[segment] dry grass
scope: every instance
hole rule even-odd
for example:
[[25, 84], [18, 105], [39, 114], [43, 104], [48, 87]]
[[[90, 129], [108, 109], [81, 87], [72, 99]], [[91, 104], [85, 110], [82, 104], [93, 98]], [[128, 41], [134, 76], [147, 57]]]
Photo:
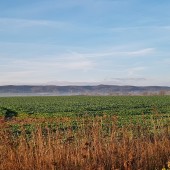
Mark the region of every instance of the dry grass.
[[[0, 170], [81, 170], [147, 170], [159, 170], [163, 168], [163, 166], [167, 166], [168, 159], [170, 158], [170, 126], [163, 126], [159, 128], [155, 125], [153, 130], [147, 127], [136, 125], [131, 125], [120, 128], [116, 124], [116, 119], [112, 118], [112, 124], [109, 130], [105, 131], [102, 124], [104, 118], [96, 118], [92, 121], [91, 118], [86, 118], [82, 119], [79, 128], [75, 129], [68, 126], [67, 129], [63, 129], [59, 128], [55, 130], [49, 127], [45, 122], [71, 122], [70, 118], [64, 118], [62, 119], [48, 120], [42, 119], [38, 120], [26, 119], [25, 123], [35, 123], [34, 129], [28, 134], [27, 130], [24, 128], [24, 121], [20, 122], [18, 120], [8, 123], [1, 124], [0, 137]], [[16, 136], [10, 127], [11, 124], [21, 124], [20, 130], [21, 128], [20, 134]], [[41, 126], [43, 122], [45, 126]]]

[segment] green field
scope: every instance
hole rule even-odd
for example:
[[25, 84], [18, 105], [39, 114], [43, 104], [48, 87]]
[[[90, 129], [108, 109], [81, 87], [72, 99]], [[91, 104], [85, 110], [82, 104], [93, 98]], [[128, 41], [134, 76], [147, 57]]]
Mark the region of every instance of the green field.
[[68, 96], [60, 97], [55, 97], [0, 97], [0, 108], [5, 107], [13, 110], [19, 113], [34, 114], [44, 114], [66, 116], [81, 115], [85, 114], [98, 115], [104, 114], [119, 115], [132, 115], [151, 114], [156, 112], [160, 114], [166, 114], [170, 113], [170, 96]]
[[[103, 122], [104, 126], [111, 124], [112, 120], [111, 117], [116, 116], [117, 123], [120, 127], [129, 125], [130, 124], [138, 124], [149, 127], [153, 128], [153, 124], [159, 121], [158, 126], [163, 126], [169, 124], [170, 118], [170, 96], [61, 96], [53, 96], [49, 97], [4, 97], [0, 98], [0, 102], [1, 116], [4, 116], [5, 114], [2, 108], [6, 108], [16, 112], [18, 119], [22, 119], [31, 118], [64, 118], [69, 117], [72, 122], [64, 121], [61, 123], [64, 128], [69, 126], [79, 127], [83, 119], [88, 117], [89, 121], [96, 117], [103, 117], [107, 116], [107, 120]], [[54, 126], [61, 126], [60, 123]], [[76, 119], [79, 118], [79, 120]]]

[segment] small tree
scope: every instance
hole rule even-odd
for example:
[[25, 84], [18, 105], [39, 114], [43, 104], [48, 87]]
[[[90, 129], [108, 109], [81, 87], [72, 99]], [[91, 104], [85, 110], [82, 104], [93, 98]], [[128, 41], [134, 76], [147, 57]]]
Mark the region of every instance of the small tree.
[[14, 117], [17, 117], [18, 115], [18, 113], [17, 112], [7, 108], [3, 107], [0, 109], [2, 113], [4, 116], [4, 120], [6, 121], [10, 120]]

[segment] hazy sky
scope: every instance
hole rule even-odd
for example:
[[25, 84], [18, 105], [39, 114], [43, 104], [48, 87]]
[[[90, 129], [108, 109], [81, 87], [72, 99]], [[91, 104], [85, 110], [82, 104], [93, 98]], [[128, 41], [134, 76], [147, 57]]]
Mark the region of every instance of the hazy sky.
[[86, 84], [92, 84], [99, 83], [107, 84], [156, 85], [166, 85], [170, 86], [170, 0], [71, 0], [0, 0], [0, 85], [9, 84], [77, 84], [87, 82]]

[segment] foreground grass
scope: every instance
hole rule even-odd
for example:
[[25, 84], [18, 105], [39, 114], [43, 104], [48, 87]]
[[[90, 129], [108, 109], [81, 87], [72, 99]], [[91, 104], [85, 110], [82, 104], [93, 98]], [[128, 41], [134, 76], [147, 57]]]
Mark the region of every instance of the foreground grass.
[[48, 170], [77, 170], [81, 169], [98, 170], [157, 170], [164, 168], [162, 167], [168, 168], [167, 162], [170, 161], [170, 117], [162, 118], [157, 115], [154, 115], [149, 118], [145, 116], [140, 119], [135, 119], [131, 122], [130, 118], [123, 121], [124, 117], [109, 116], [105, 115], [101, 117], [81, 117], [73, 118], [69, 117], [55, 118], [28, 118], [18, 119], [8, 122], [1, 123], [0, 132], [0, 169], [3, 170]]

